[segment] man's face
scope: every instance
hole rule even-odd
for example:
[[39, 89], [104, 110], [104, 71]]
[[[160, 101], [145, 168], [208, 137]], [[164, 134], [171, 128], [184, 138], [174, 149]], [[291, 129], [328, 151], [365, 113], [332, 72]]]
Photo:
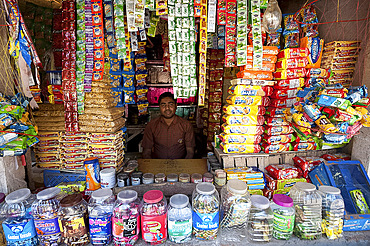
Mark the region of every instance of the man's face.
[[167, 119], [171, 119], [175, 114], [177, 106], [175, 101], [171, 98], [170, 97], [166, 97], [162, 99], [159, 106], [160, 106], [160, 112], [163, 117]]

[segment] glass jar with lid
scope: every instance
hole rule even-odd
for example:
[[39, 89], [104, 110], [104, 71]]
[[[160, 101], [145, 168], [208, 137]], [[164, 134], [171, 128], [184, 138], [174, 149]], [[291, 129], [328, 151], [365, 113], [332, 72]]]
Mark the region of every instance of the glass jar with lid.
[[288, 240], [292, 236], [293, 232], [295, 217], [295, 210], [293, 204], [293, 199], [287, 195], [281, 194], [275, 194], [273, 197], [273, 202], [271, 203], [271, 207], [274, 215], [273, 226], [273, 237], [277, 239], [283, 239]]
[[31, 214], [33, 217], [35, 226], [41, 245], [52, 246], [57, 246], [61, 241], [61, 233], [59, 225], [58, 214], [59, 207], [60, 201], [56, 198], [61, 191], [61, 189], [56, 187], [52, 187], [41, 191], [37, 195], [37, 200], [32, 204], [31, 209]]
[[189, 199], [186, 195], [182, 194], [175, 194], [170, 198], [170, 202], [168, 212], [168, 232], [169, 240], [176, 243], [183, 243], [188, 241], [191, 239], [192, 231], [192, 209], [189, 203]]
[[322, 198], [322, 214], [323, 218], [322, 225], [322, 233], [326, 235], [330, 239], [336, 239], [342, 236], [343, 229], [344, 209], [344, 202], [341, 193], [340, 189], [330, 186], [326, 186], [324, 185], [319, 187], [319, 193]]
[[298, 182], [290, 189], [290, 196], [293, 200], [294, 205], [295, 209], [295, 221], [294, 234], [298, 237], [302, 239], [306, 239], [311, 240], [321, 238], [322, 231], [321, 227], [322, 219], [322, 199], [320, 195], [316, 189], [316, 186], [312, 184], [303, 182]]
[[91, 195], [88, 205], [89, 221], [90, 241], [92, 245], [106, 245], [110, 243], [112, 239], [112, 216], [115, 199], [111, 189], [105, 188], [94, 191]]
[[141, 219], [142, 237], [144, 241], [153, 244], [159, 244], [164, 242], [167, 238], [167, 203], [166, 199], [163, 194], [160, 190], [150, 190], [144, 194], [143, 199], [141, 205]]
[[31, 207], [31, 201], [33, 198], [29, 189], [25, 188], [14, 191], [5, 197], [5, 203], [2, 208], [2, 213], [6, 215], [6, 219], [2, 224], [5, 236], [6, 241], [8, 246], [17, 246], [19, 245], [36, 246], [39, 244], [34, 223], [33, 219], [29, 211]]
[[252, 203], [248, 225], [248, 237], [250, 241], [262, 242], [266, 242], [270, 241], [272, 237], [273, 221], [273, 213], [271, 209], [269, 200], [265, 197], [260, 195], [251, 195], [251, 203]]
[[83, 198], [81, 193], [76, 194], [72, 194], [65, 197], [60, 201], [60, 207], [58, 213], [58, 217], [59, 217], [62, 235], [62, 244], [69, 245], [75, 245], [77, 246], [86, 245], [89, 243], [88, 228], [88, 218], [87, 203]]
[[247, 187], [246, 183], [238, 179], [230, 179], [227, 183], [221, 190], [221, 220], [220, 224], [222, 239], [228, 241], [234, 241], [238, 242], [242, 240], [246, 237], [246, 229], [248, 221], [251, 204], [250, 196]]
[[197, 184], [196, 188], [193, 192], [192, 196], [193, 214], [193, 233], [196, 238], [202, 240], [216, 240], [219, 226], [219, 213], [220, 205], [219, 196], [217, 191], [214, 185], [210, 183], [205, 182]]
[[115, 246], [119, 246], [132, 245], [138, 240], [140, 231], [140, 201], [137, 192], [133, 190], [123, 190], [117, 194], [117, 199], [114, 205], [112, 222], [113, 224], [113, 241]]

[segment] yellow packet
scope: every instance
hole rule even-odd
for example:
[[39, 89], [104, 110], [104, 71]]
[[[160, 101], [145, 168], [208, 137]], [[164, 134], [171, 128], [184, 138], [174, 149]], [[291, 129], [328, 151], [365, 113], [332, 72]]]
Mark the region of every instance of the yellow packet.
[[253, 144], [257, 144], [261, 142], [261, 136], [259, 135], [238, 134], [227, 134], [223, 132], [219, 136], [224, 143], [242, 143]]
[[221, 143], [220, 146], [224, 153], [257, 153], [261, 151], [261, 149], [260, 145], [246, 144], [231, 144]]
[[259, 105], [264, 106], [268, 106], [270, 100], [268, 97], [254, 96], [241, 96], [231, 95], [227, 97], [226, 102], [229, 104], [242, 104], [252, 106], [257, 106]]
[[326, 132], [333, 133], [337, 132], [338, 130], [328, 119], [325, 115], [322, 115], [320, 118], [315, 121], [315, 122], [319, 127], [321, 129]]
[[224, 115], [222, 119], [224, 120], [222, 121], [229, 125], [263, 125], [265, 120], [264, 116], [254, 115]]
[[264, 115], [266, 111], [264, 107], [260, 106], [256, 106], [240, 105], [225, 105], [223, 108], [223, 112], [229, 115]]
[[311, 126], [307, 119], [305, 118], [303, 114], [299, 113], [294, 113], [292, 117], [294, 122], [299, 126], [302, 126], [298, 128], [303, 132], [308, 132], [306, 133], [311, 134]]

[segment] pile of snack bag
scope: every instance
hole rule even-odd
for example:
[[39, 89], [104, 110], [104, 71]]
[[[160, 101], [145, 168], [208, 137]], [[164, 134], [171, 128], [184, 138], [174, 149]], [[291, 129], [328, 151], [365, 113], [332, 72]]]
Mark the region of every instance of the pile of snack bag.
[[0, 127], [1, 132], [0, 137], [0, 157], [9, 156], [19, 156], [23, 155], [27, 152], [28, 148], [34, 145], [39, 141], [37, 137], [37, 131], [29, 119], [29, 113], [25, 111], [29, 103], [29, 100], [19, 93], [12, 97], [0, 95], [1, 104], [0, 111], [1, 126]]

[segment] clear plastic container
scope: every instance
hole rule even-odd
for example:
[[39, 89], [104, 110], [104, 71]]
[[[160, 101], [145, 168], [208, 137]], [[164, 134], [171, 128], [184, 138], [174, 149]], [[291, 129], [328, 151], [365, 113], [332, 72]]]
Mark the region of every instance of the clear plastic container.
[[273, 220], [274, 216], [271, 208], [269, 200], [265, 197], [260, 195], [252, 195], [251, 198], [252, 205], [251, 207], [249, 220], [247, 232], [248, 232], [248, 237], [250, 241], [261, 242], [267, 242], [271, 240], [272, 236], [273, 224]]
[[137, 192], [133, 190], [124, 190], [118, 193], [116, 203], [115, 201], [113, 212], [113, 241], [115, 246], [132, 245], [138, 240], [140, 231], [140, 201], [138, 198]]
[[290, 190], [290, 196], [293, 200], [295, 208], [295, 214], [296, 212], [295, 221], [294, 234], [298, 237], [302, 239], [314, 240], [315, 239], [321, 238], [322, 234], [321, 224], [322, 222], [322, 199], [318, 192], [313, 184], [301, 182], [297, 182]]
[[[5, 195], [4, 193], [0, 193], [0, 224], [4, 223], [3, 222], [6, 218], [6, 214], [5, 214], [3, 209], [2, 209], [5, 203]], [[6, 245], [6, 242], [3, 227], [1, 226], [0, 227], [0, 245]]]
[[344, 209], [344, 202], [341, 193], [340, 189], [330, 186], [323, 186], [325, 185], [319, 187], [319, 193], [322, 198], [322, 214], [323, 218], [322, 225], [322, 233], [326, 235], [330, 239], [336, 239], [342, 236], [343, 229]]
[[293, 233], [295, 217], [295, 211], [293, 202], [292, 198], [286, 195], [280, 194], [275, 194], [273, 197], [273, 201], [270, 205], [274, 215], [273, 226], [273, 237], [277, 239], [283, 239], [287, 240], [290, 239]]
[[169, 240], [176, 243], [183, 243], [188, 241], [191, 239], [192, 231], [192, 209], [189, 203], [189, 199], [186, 195], [180, 194], [175, 194], [170, 199], [170, 203], [168, 211], [168, 232]]
[[111, 189], [107, 188], [103, 188], [105, 189], [100, 189], [93, 192], [89, 201], [88, 205], [89, 221], [90, 241], [92, 245], [106, 245], [110, 243], [112, 239], [112, 221], [113, 207], [115, 202], [115, 198], [113, 194]]
[[141, 219], [142, 237], [144, 241], [153, 244], [159, 244], [164, 242], [167, 238], [167, 202], [161, 191], [157, 190], [150, 190], [144, 194], [141, 209]]
[[77, 246], [86, 245], [89, 243], [88, 226], [88, 218], [87, 203], [83, 198], [81, 193], [65, 196], [60, 202], [60, 206], [58, 214], [62, 231], [62, 245], [72, 245]]
[[205, 182], [197, 184], [196, 188], [193, 192], [192, 196], [193, 214], [193, 233], [196, 238], [202, 240], [216, 240], [219, 226], [219, 212], [220, 206], [219, 195], [214, 185], [210, 183]]
[[236, 179], [231, 179], [221, 190], [221, 220], [220, 224], [222, 239], [228, 241], [232, 241], [239, 242], [246, 237], [246, 229], [248, 222], [249, 214], [251, 206], [251, 202], [249, 192], [248, 192], [246, 183], [240, 180]]
[[60, 201], [56, 198], [61, 191], [61, 189], [56, 187], [52, 187], [41, 191], [37, 194], [37, 200], [32, 204], [31, 211], [31, 215], [33, 216], [34, 220], [35, 227], [40, 241], [40, 245], [51, 246], [57, 246], [61, 241], [61, 231], [59, 226], [58, 213]]
[[29, 189], [25, 188], [14, 191], [4, 198], [6, 202], [2, 208], [2, 213], [6, 215], [6, 219], [2, 224], [6, 240], [8, 246], [18, 246], [20, 245], [35, 246], [39, 244], [34, 223], [33, 219], [30, 213], [30, 203], [33, 198]]

